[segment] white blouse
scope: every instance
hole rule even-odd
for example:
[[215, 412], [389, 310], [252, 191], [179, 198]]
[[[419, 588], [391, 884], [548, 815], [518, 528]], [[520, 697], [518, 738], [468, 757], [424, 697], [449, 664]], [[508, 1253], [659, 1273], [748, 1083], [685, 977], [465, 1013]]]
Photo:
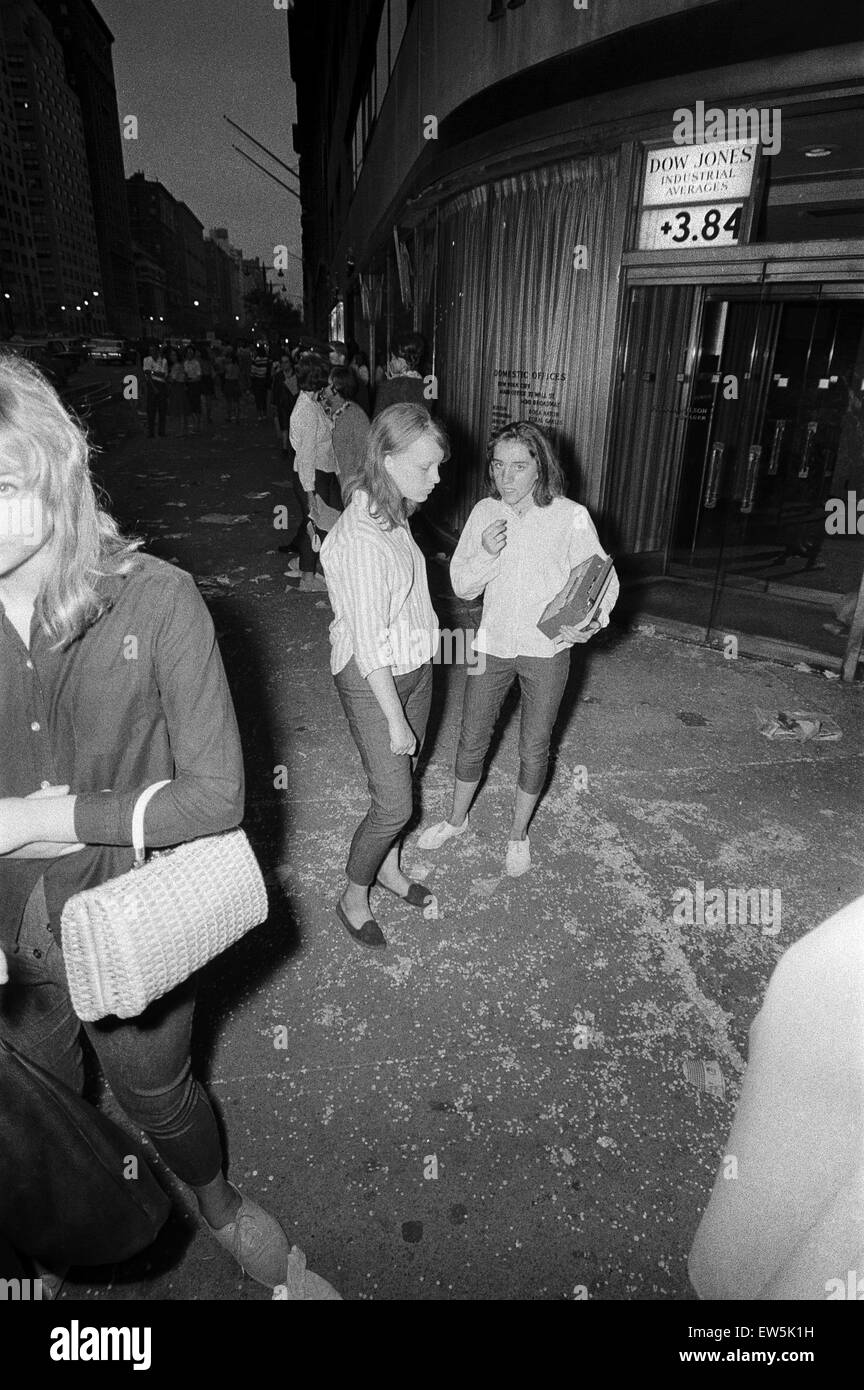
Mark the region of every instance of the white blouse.
[[[523, 517], [501, 499], [484, 498], [472, 510], [451, 560], [450, 573], [454, 593], [465, 599], [475, 598], [485, 590], [481, 627], [476, 636], [473, 650], [508, 659], [518, 655], [549, 657], [573, 644], [560, 639], [553, 642], [535, 626], [549, 602], [564, 588], [574, 567], [594, 554], [607, 559], [587, 509], [571, 500], [558, 497], [546, 507], [532, 506]], [[497, 556], [490, 555], [481, 544], [482, 532], [492, 523], [501, 519], [507, 520], [507, 544]], [[620, 589], [614, 572], [596, 620], [605, 628]]]

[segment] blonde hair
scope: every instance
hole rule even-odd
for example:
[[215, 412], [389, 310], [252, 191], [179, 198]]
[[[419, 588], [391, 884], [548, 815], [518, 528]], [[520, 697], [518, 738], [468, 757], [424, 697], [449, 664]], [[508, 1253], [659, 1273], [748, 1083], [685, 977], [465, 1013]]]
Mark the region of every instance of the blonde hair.
[[368, 435], [361, 469], [344, 487], [345, 503], [359, 488], [367, 491], [370, 498], [370, 513], [388, 530], [403, 524], [416, 508], [416, 504], [404, 498], [388, 473], [384, 463], [386, 455], [398, 455], [425, 435], [430, 435], [441, 448], [446, 461], [450, 452], [448, 436], [442, 425], [432, 417], [426, 407], [413, 403], [399, 403], [384, 409], [373, 421]]
[[97, 591], [97, 580], [102, 577], [129, 573], [142, 540], [123, 536], [113, 518], [101, 507], [90, 472], [91, 449], [83, 426], [69, 414], [53, 387], [35, 366], [13, 353], [0, 353], [0, 453], [10, 459], [39, 496], [51, 535], [47, 542], [54, 562], [36, 602], [36, 616], [55, 650], [67, 646], [84, 632], [107, 609], [107, 602]]

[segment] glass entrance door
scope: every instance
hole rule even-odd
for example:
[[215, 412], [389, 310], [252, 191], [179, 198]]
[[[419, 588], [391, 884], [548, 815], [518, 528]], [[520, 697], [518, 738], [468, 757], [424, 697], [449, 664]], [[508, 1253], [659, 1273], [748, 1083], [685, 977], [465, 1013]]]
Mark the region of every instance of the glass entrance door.
[[826, 500], [859, 485], [862, 453], [861, 381], [864, 305], [857, 302], [711, 300], [705, 306], [688, 427], [683, 442], [681, 482], [670, 557], [677, 567], [713, 570], [722, 555], [724, 572], [798, 582], [824, 564]]
[[[835, 535], [826, 530], [826, 502], [833, 498], [864, 497], [864, 305], [860, 301], [816, 298], [756, 299], [727, 292], [707, 295], [701, 320], [687, 421], [683, 436], [677, 504], [671, 530], [667, 573], [712, 583], [716, 593], [708, 627], [733, 627], [771, 620], [769, 607], [750, 615], [739, 597], [737, 624], [727, 589], [809, 600], [811, 611], [797, 615], [807, 629], [805, 645], [841, 637], [843, 624], [836, 612], [842, 597], [857, 589], [864, 560], [864, 539], [853, 527]], [[773, 616], [781, 629], [796, 625], [778, 610]]]

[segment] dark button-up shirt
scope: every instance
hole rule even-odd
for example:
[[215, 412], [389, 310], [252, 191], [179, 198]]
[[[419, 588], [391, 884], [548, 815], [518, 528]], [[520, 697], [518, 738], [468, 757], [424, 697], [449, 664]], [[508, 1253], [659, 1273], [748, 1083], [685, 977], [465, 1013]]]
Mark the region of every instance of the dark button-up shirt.
[[42, 876], [52, 928], [56, 931], [64, 902], [75, 893], [123, 873], [132, 866], [131, 831], [134, 803], [141, 792], [158, 780], [174, 779], [154, 795], [146, 810], [144, 832], [147, 847], [165, 847], [235, 827], [242, 820], [244, 800], [242, 752], [234, 710], [211, 619], [190, 575], [148, 555], [137, 555], [130, 574], [100, 579], [99, 589], [111, 606], [70, 646], [55, 652], [34, 615], [29, 651], [0, 606], [0, 797], [24, 796], [50, 784], [67, 784], [76, 797], [75, 833], [86, 849], [58, 859], [25, 861], [0, 857], [0, 945], [14, 943], [27, 900]]

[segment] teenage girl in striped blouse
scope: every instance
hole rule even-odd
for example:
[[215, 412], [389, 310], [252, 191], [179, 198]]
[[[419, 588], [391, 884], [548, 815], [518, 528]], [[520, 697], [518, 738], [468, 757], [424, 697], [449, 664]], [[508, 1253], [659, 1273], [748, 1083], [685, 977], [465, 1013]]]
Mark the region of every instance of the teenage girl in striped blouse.
[[429, 594], [424, 559], [409, 530], [408, 518], [439, 482], [439, 467], [449, 454], [447, 435], [424, 407], [414, 404], [397, 404], [383, 411], [374, 422], [367, 440], [362, 469], [345, 487], [346, 508], [323, 543], [320, 556], [335, 617], [331, 625], [331, 672], [367, 776], [371, 805], [353, 837], [347, 864], [347, 884], [335, 911], [352, 938], [366, 946], [386, 946], [386, 940], [369, 907], [369, 889], [376, 882], [419, 909], [427, 906], [434, 896], [425, 885], [410, 882], [399, 867], [399, 838], [413, 811], [413, 773], [426, 728], [432, 695], [432, 662], [440, 637]]

